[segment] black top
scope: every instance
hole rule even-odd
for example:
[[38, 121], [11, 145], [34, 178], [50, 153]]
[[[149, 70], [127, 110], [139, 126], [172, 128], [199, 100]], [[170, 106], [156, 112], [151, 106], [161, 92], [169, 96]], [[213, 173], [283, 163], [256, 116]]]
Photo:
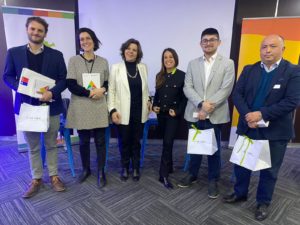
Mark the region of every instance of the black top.
[[185, 73], [182, 71], [178, 69], [177, 68], [174, 74], [169, 73], [164, 75], [165, 77], [165, 82], [160, 88], [156, 89], [156, 92], [154, 98], [153, 107], [157, 106], [160, 107], [160, 112], [168, 112], [170, 108], [171, 110], [172, 108], [175, 112], [177, 117], [184, 113], [185, 108], [187, 101], [187, 100], [183, 92], [184, 81], [185, 77]]
[[[42, 73], [43, 58], [44, 54], [42, 50], [42, 52], [38, 54], [33, 54], [28, 48], [26, 54], [27, 52], [28, 67], [29, 69], [34, 71], [38, 73]], [[37, 105], [46, 104], [50, 104], [47, 102], [42, 102], [38, 100], [40, 99], [35, 98], [31, 98], [29, 103], [32, 105]]]
[[141, 121], [142, 111], [142, 82], [139, 71], [138, 71], [137, 67], [136, 62], [125, 62], [126, 67], [127, 71], [127, 75], [130, 92], [130, 120], [135, 120], [140, 122]]
[[38, 54], [34, 54], [29, 50], [27, 49], [28, 68], [31, 70], [36, 71], [34, 72], [40, 73], [42, 72], [43, 58], [44, 54], [42, 50], [42, 52]]

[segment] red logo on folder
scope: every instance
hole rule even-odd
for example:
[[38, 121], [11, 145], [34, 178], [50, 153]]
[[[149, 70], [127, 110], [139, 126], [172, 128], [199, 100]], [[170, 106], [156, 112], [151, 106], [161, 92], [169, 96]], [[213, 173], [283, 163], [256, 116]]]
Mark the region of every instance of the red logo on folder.
[[21, 82], [20, 83], [25, 86], [27, 86], [29, 81], [29, 78], [23, 76], [22, 78], [21, 76]]

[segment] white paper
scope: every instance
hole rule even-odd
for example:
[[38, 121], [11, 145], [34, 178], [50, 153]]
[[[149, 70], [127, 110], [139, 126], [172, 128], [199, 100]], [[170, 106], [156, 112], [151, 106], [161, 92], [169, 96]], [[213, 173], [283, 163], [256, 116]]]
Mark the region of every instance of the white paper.
[[55, 86], [55, 80], [54, 80], [36, 72], [26, 68], [23, 68], [20, 78], [19, 84], [17, 92], [31, 97], [38, 98], [42, 96], [38, 94], [35, 92], [39, 91], [43, 87], [49, 86], [49, 89]]
[[55, 86], [55, 84], [47, 82], [47, 81], [36, 79], [35, 81], [33, 94], [34, 96], [32, 97], [41, 98], [42, 96], [43, 95], [36, 92], [40, 92], [42, 93], [50, 89]]
[[263, 128], [265, 128], [269, 126], [269, 121], [265, 122], [263, 119], [257, 122], [258, 127]]
[[82, 76], [83, 83], [83, 87], [87, 89], [87, 90], [91, 90], [95, 88], [100, 88], [100, 73], [83, 73]]

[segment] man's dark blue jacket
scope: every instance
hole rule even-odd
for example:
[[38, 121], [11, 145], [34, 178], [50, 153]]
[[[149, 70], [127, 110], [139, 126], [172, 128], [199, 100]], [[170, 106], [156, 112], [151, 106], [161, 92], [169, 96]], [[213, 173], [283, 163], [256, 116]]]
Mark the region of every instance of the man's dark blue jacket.
[[[294, 128], [293, 121], [294, 111], [300, 103], [300, 70], [299, 66], [294, 65], [287, 61], [282, 59], [273, 77], [271, 84], [269, 87], [265, 101], [263, 105], [259, 110], [262, 114], [263, 119], [270, 122], [268, 128], [258, 128], [266, 139], [271, 140], [288, 140], [294, 137]], [[259, 87], [261, 76], [261, 62], [254, 63], [256, 64], [246, 66], [242, 72], [233, 92], [232, 97], [234, 103], [240, 115], [237, 130], [237, 134], [242, 135], [246, 135], [250, 128], [249, 128], [245, 119], [245, 115], [251, 111], [251, 107]]]
[[[53, 101], [49, 103], [50, 107], [50, 115], [57, 115], [63, 112], [63, 106], [61, 97], [61, 93], [66, 87], [66, 76], [67, 72], [66, 67], [64, 60], [63, 55], [60, 51], [44, 46], [43, 54], [43, 62], [41, 74], [55, 80], [57, 85], [50, 89], [53, 95]], [[7, 53], [6, 60], [5, 68], [3, 76], [4, 82], [12, 89], [16, 91], [18, 88], [20, 76], [23, 68], [28, 68], [27, 45], [16, 47], [9, 49]], [[38, 101], [35, 99], [28, 96], [22, 94], [16, 93], [15, 104], [14, 109], [16, 114], [20, 113], [19, 112], [21, 103], [25, 102], [26, 103], [36, 105]]]

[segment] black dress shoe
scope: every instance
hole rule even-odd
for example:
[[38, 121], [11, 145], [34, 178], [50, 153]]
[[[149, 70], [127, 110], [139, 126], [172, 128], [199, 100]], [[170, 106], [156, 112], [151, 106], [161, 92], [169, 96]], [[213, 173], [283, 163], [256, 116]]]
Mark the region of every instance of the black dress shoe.
[[91, 174], [91, 170], [89, 169], [83, 169], [80, 175], [79, 174], [78, 182], [81, 183], [85, 181]]
[[121, 174], [120, 177], [121, 181], [127, 181], [128, 179], [129, 173], [129, 169], [127, 168], [122, 168]]
[[106, 178], [105, 172], [103, 168], [101, 171], [98, 171], [97, 180], [97, 184], [99, 188], [104, 188], [102, 187], [106, 186], [107, 181]]
[[137, 182], [138, 180], [139, 182], [140, 176], [140, 174], [138, 169], [134, 169], [133, 174], [133, 179], [132, 177], [133, 181]]
[[255, 213], [255, 219], [259, 221], [262, 221], [266, 219], [268, 215], [268, 205], [264, 204], [261, 204], [257, 206]]
[[234, 203], [243, 201], [247, 201], [247, 196], [238, 197], [235, 193], [231, 193], [233, 194], [225, 195], [227, 196], [223, 197], [223, 202], [228, 203]]
[[165, 188], [169, 189], [173, 189], [173, 184], [169, 181], [167, 177], [164, 177], [160, 176], [159, 181], [163, 184]]

